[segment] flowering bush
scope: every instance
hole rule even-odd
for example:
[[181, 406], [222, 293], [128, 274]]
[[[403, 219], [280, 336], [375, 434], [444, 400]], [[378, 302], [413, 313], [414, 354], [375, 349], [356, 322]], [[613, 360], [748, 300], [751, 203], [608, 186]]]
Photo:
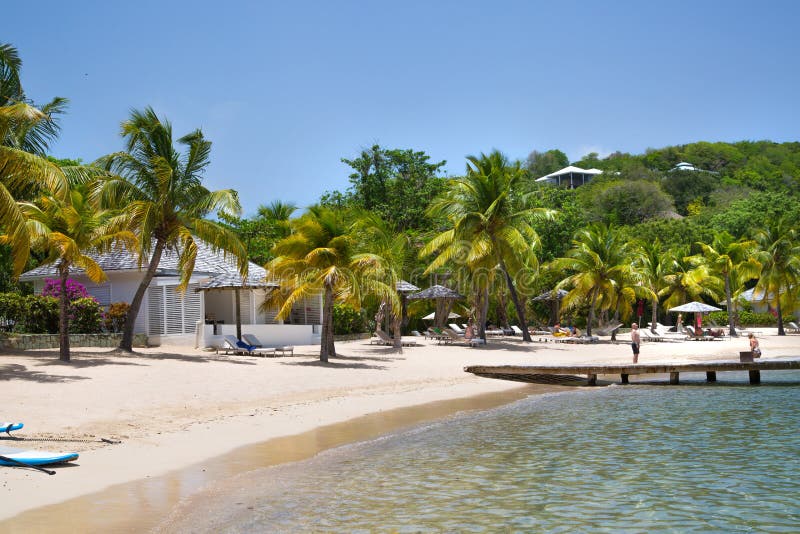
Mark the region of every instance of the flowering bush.
[[[67, 279], [66, 284], [66, 289], [68, 300], [71, 302], [78, 299], [85, 298], [93, 298], [82, 284], [72, 279]], [[61, 294], [60, 280], [56, 279], [45, 279], [45, 284], [41, 294], [44, 296], [59, 298]]]
[[104, 323], [105, 329], [109, 332], [115, 332], [113, 333], [121, 332], [129, 310], [131, 306], [125, 302], [117, 302], [111, 304], [108, 310], [105, 314]]

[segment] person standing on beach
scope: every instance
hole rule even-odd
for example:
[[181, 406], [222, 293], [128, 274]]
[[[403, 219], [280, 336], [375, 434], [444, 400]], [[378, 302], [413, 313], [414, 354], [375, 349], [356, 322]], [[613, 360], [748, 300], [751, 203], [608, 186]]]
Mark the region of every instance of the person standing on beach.
[[631, 345], [633, 353], [633, 362], [634, 364], [638, 363], [638, 359], [640, 346], [641, 342], [640, 334], [638, 330], [638, 323], [632, 323], [631, 328]]

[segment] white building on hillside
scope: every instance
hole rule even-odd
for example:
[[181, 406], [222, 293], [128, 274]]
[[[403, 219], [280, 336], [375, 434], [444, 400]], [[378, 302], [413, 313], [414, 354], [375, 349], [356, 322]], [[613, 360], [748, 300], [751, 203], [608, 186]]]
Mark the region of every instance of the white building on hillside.
[[565, 186], [571, 189], [585, 184], [589, 182], [597, 175], [602, 174], [603, 171], [594, 168], [588, 170], [573, 166], [568, 166], [558, 171], [536, 179], [536, 182], [543, 183], [547, 183], [558, 186]]

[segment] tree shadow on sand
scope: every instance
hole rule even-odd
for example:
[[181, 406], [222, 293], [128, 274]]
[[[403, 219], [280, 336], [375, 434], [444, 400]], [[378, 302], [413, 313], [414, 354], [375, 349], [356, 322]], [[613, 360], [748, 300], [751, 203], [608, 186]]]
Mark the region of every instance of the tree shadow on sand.
[[282, 365], [287, 365], [309, 367], [321, 367], [333, 369], [362, 369], [385, 370], [389, 367], [385, 365], [376, 365], [363, 362], [385, 362], [391, 358], [384, 357], [379, 358], [375, 357], [348, 356], [337, 355], [326, 362], [319, 361], [318, 359], [307, 361], [292, 362], [294, 361], [281, 362]]
[[31, 370], [24, 365], [18, 364], [6, 364], [0, 366], [0, 381], [22, 380], [43, 383], [62, 383], [88, 379], [88, 377], [82, 376], [75, 376], [59, 375]]

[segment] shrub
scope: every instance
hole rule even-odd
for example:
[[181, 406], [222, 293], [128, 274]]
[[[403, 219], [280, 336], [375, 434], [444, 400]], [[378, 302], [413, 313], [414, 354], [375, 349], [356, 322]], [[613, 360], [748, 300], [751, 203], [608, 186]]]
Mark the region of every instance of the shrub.
[[333, 323], [335, 335], [344, 335], [364, 332], [364, 319], [361, 312], [349, 305], [335, 304], [333, 311]]
[[101, 327], [103, 323], [103, 312], [101, 307], [97, 301], [93, 298], [80, 298], [70, 302], [68, 311], [70, 324], [69, 329], [71, 333], [97, 333], [101, 331]]
[[[750, 311], [751, 310], [738, 310], [739, 326], [775, 326], [777, 322], [777, 318], [770, 313], [762, 313]], [[728, 312], [726, 311], [710, 312], [709, 317], [718, 324], [723, 326], [728, 324]]]
[[24, 297], [17, 293], [0, 293], [0, 327], [6, 330], [11, 329], [20, 319], [22, 315], [24, 307]]
[[47, 333], [52, 334], [58, 332], [59, 324], [59, 301], [56, 297], [29, 295], [23, 298], [23, 306], [18, 320], [15, 325], [14, 330], [19, 332], [30, 333]]
[[111, 304], [105, 314], [104, 325], [106, 331], [117, 333], [122, 331], [130, 306], [127, 302], [117, 302]]

